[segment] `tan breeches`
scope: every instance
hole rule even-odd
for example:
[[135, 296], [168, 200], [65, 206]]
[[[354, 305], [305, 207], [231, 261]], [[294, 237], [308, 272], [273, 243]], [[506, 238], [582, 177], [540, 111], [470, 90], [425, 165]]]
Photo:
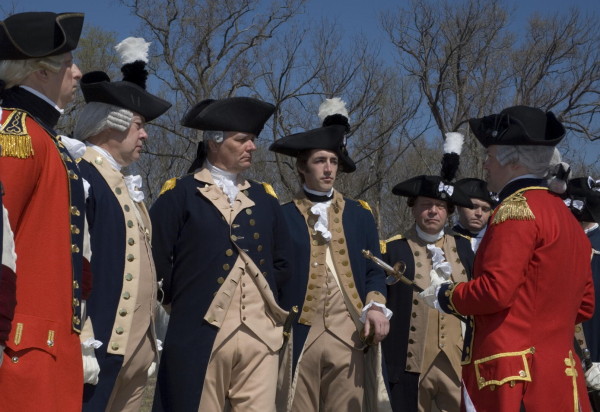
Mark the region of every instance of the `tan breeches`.
[[293, 412], [319, 411], [324, 412], [358, 412], [362, 410], [365, 374], [363, 350], [352, 349], [326, 330], [309, 347], [305, 349], [297, 366], [298, 374], [292, 409]]
[[419, 412], [432, 412], [436, 411], [447, 412], [458, 412], [460, 408], [461, 391], [460, 390], [460, 381], [455, 372], [447, 356], [441, 351], [435, 358], [431, 366], [425, 373], [420, 376], [419, 391], [418, 399], [419, 403], [418, 408]]
[[198, 411], [207, 411], [216, 412], [225, 410], [226, 405], [234, 412], [275, 412], [275, 400], [277, 384], [278, 366], [278, 352], [272, 352], [246, 325], [241, 325], [219, 347], [214, 348], [207, 369], [200, 403]]
[[142, 397], [144, 393], [148, 378], [147, 374], [150, 366], [155, 358], [155, 354], [150, 331], [148, 331], [142, 340], [134, 350], [124, 364], [116, 380], [109, 400], [106, 409], [107, 412], [139, 412], [141, 407]]

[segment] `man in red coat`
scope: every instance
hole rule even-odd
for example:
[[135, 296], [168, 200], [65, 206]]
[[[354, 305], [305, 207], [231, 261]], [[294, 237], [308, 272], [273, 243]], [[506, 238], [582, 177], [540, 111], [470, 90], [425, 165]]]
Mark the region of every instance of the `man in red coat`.
[[0, 368], [0, 409], [14, 411], [81, 411], [83, 380], [82, 357], [79, 336], [81, 325], [81, 306], [83, 279], [84, 188], [75, 160], [69, 153], [54, 128], [64, 108], [73, 98], [81, 73], [72, 60], [71, 52], [77, 45], [83, 23], [83, 15], [75, 13], [30, 12], [12, 15], [0, 23], [0, 96], [2, 103], [0, 126], [0, 142], [2, 149], [0, 160], [0, 178], [5, 189], [4, 203], [14, 235], [18, 267], [14, 316]]
[[427, 303], [447, 313], [471, 316], [463, 356], [463, 394], [461, 407], [463, 411], [590, 411], [582, 369], [573, 347], [575, 324], [592, 317], [594, 306], [594, 293], [589, 261], [592, 247], [575, 219], [559, 197], [549, 191], [545, 178], [560, 156], [554, 147], [564, 137], [565, 129], [552, 113], [524, 106], [506, 108], [501, 113], [470, 121], [470, 126], [477, 139], [487, 148], [486, 170], [489, 190], [498, 192], [500, 203], [493, 212], [490, 224], [475, 257], [473, 281], [461, 283], [433, 283], [422, 295]]

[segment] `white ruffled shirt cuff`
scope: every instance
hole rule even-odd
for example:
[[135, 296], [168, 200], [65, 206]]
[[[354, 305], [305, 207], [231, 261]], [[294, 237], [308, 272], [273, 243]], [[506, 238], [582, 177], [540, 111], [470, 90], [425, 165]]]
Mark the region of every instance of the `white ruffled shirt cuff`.
[[360, 320], [364, 325], [364, 322], [365, 324], [367, 311], [373, 306], [374, 306], [378, 307], [382, 309], [384, 314], [389, 321], [394, 313], [384, 305], [375, 301], [371, 300], [363, 309], [361, 313]]

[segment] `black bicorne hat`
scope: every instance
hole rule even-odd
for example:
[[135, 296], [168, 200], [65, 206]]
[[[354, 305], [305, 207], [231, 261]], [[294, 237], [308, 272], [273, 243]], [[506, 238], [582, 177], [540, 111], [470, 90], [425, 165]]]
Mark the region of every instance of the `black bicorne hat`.
[[338, 157], [338, 164], [341, 171], [348, 173], [356, 171], [356, 165], [348, 155], [344, 143], [346, 130], [345, 125], [335, 124], [330, 126], [322, 127], [286, 136], [271, 144], [268, 150], [293, 157], [297, 157], [302, 153], [309, 150], [327, 150], [336, 153]]
[[565, 134], [565, 129], [552, 112], [545, 112], [537, 108], [525, 106], [514, 106], [502, 110], [499, 114], [495, 114], [481, 118], [474, 118], [469, 120], [470, 127], [475, 136], [484, 147], [492, 145], [528, 145], [555, 146], [561, 141]]
[[[148, 74], [145, 69], [147, 49], [149, 45], [139, 38], [127, 38], [116, 47], [120, 54], [123, 65], [121, 69], [124, 76], [122, 81], [111, 82], [109, 76], [101, 71], [90, 72], [83, 75], [80, 84], [86, 103], [98, 102], [117, 106], [139, 114], [148, 122], [153, 120], [163, 114], [171, 107], [170, 103], [150, 93], [145, 90], [146, 80]], [[137, 55], [138, 59], [131, 60], [131, 54], [126, 54], [133, 48], [138, 49], [146, 47]], [[124, 44], [128, 45], [126, 51], [119, 47]]]
[[394, 186], [391, 192], [395, 195], [409, 197], [415, 197], [422, 196], [442, 200], [458, 206], [472, 208], [473, 206], [469, 196], [467, 195], [459, 188], [450, 183], [444, 182], [441, 176], [421, 175], [409, 179]]
[[491, 207], [495, 207], [496, 203], [493, 199], [487, 187], [487, 183], [483, 180], [475, 178], [466, 178], [458, 180], [455, 184], [455, 187], [459, 188], [462, 192], [470, 198], [475, 198], [489, 203]]
[[564, 198], [565, 203], [579, 221], [600, 223], [600, 181], [597, 181], [590, 177], [579, 177], [568, 180], [567, 188]]
[[250, 97], [231, 97], [219, 100], [207, 99], [202, 101], [193, 106], [184, 116], [180, 122], [183, 126], [206, 131], [231, 131], [249, 133], [258, 136], [262, 130], [267, 121], [275, 111], [275, 106], [269, 103]]
[[350, 174], [356, 170], [356, 165], [349, 155], [346, 146], [347, 139], [346, 135], [350, 129], [348, 118], [348, 114], [344, 102], [339, 98], [335, 97], [330, 99], [326, 99], [320, 106], [319, 111], [319, 117], [322, 123], [322, 127], [317, 128], [283, 137], [272, 144], [268, 149], [274, 152], [294, 157], [298, 157], [302, 153], [311, 150], [326, 150], [334, 152], [338, 157], [339, 170]]
[[58, 14], [51, 12], [26, 12], [12, 15], [0, 23], [0, 60], [21, 60], [33, 58], [39, 58], [57, 55], [71, 51], [77, 47], [83, 24], [84, 13], [62, 13]]

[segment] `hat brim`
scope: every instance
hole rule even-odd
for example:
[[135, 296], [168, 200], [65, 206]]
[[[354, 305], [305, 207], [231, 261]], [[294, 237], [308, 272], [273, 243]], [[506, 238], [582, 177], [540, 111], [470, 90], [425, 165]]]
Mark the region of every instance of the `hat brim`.
[[408, 197], [427, 197], [445, 201], [454, 205], [470, 208], [474, 208], [470, 197], [463, 193], [461, 189], [455, 186], [451, 183], [445, 183], [443, 184], [453, 186], [452, 194], [439, 190], [440, 184], [443, 182], [440, 176], [420, 175], [397, 184], [393, 187], [392, 192], [394, 195]]

